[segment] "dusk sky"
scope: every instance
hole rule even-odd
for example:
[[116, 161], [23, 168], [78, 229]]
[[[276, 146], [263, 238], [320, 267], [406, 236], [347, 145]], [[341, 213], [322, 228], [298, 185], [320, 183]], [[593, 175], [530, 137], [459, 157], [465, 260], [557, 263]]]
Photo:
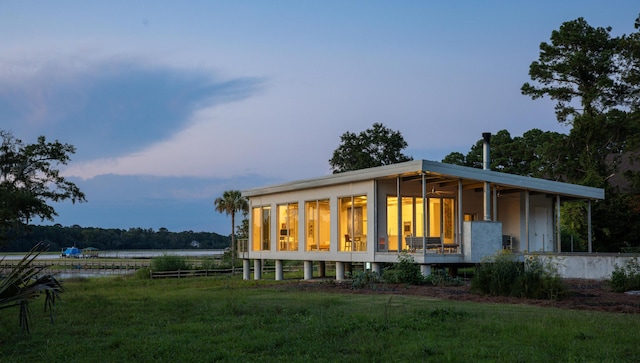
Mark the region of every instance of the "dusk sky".
[[451, 151], [467, 152], [483, 133], [506, 129], [515, 137], [533, 128], [564, 133], [569, 130], [557, 123], [551, 100], [533, 100], [520, 94], [521, 85], [529, 80], [528, 65], [539, 57], [539, 45], [565, 22], [583, 16], [591, 26], [611, 26], [613, 36], [632, 33], [640, 5], [629, 0], [594, 1], [273, 1], [0, 1], [0, 128], [31, 144], [41, 135], [77, 146], [77, 152], [63, 174], [85, 191], [88, 203], [55, 205], [59, 215], [53, 223], [108, 228], [167, 228], [171, 231], [210, 231], [226, 235], [231, 232], [230, 218], [214, 211], [213, 200], [230, 188], [239, 190], [330, 174], [329, 160], [344, 132], [361, 132], [377, 122], [402, 133], [409, 146], [404, 152], [416, 159], [440, 160]]

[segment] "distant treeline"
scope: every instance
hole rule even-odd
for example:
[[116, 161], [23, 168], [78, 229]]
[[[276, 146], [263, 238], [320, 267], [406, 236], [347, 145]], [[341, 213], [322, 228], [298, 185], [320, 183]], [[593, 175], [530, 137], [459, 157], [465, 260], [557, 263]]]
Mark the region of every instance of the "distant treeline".
[[0, 240], [0, 252], [20, 252], [27, 251], [39, 242], [43, 241], [49, 244], [49, 251], [59, 251], [63, 248], [73, 246], [81, 248], [93, 247], [102, 250], [157, 249], [223, 249], [230, 246], [230, 237], [208, 232], [195, 232], [191, 231], [179, 232], [171, 232], [164, 228], [158, 230], [138, 228], [122, 229], [108, 229], [76, 226], [66, 227], [57, 224], [52, 226], [43, 226], [33, 225], [10, 231], [5, 235], [6, 239]]

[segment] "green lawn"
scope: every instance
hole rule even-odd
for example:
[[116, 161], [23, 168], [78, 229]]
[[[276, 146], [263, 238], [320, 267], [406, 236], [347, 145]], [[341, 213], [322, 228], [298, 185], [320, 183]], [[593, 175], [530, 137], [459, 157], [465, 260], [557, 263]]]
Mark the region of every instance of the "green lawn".
[[27, 337], [20, 332], [16, 308], [0, 311], [0, 362], [332, 362], [448, 362], [635, 362], [640, 361], [640, 347], [637, 334], [640, 327], [640, 316], [540, 308], [529, 306], [464, 303], [405, 296], [374, 295], [300, 292], [271, 280], [249, 281], [219, 277], [172, 280], [144, 280], [116, 277], [64, 282], [66, 291], [57, 307], [57, 319], [53, 326], [42, 311], [42, 299], [32, 306], [33, 316], [32, 332]]

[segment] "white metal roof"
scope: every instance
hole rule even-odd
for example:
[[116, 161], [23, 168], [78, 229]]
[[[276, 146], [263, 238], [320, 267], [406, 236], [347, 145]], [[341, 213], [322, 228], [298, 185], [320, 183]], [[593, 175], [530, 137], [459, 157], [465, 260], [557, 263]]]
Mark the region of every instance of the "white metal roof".
[[431, 176], [440, 176], [447, 179], [468, 181], [485, 182], [504, 187], [558, 195], [580, 199], [604, 199], [604, 189], [584, 186], [499, 172], [425, 160], [413, 160], [407, 162], [335, 174], [247, 190], [242, 192], [243, 196], [250, 197], [299, 190], [322, 187], [383, 178], [413, 176], [424, 173]]

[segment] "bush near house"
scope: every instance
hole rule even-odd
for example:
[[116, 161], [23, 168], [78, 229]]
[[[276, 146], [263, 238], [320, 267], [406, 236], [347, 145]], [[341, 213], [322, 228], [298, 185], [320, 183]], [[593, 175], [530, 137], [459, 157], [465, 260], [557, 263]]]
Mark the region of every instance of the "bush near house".
[[640, 290], [640, 262], [638, 258], [628, 260], [624, 266], [615, 266], [610, 282], [611, 288], [616, 292], [623, 292], [633, 290]]
[[398, 256], [398, 262], [392, 265], [383, 271], [382, 277], [382, 281], [394, 284], [401, 283], [413, 285], [455, 286], [461, 285], [464, 282], [458, 277], [449, 276], [444, 270], [436, 270], [427, 276], [423, 275], [419, 265], [415, 261], [413, 257], [405, 251]]
[[518, 262], [510, 252], [501, 252], [488, 258], [476, 266], [474, 276], [471, 283], [472, 291], [483, 294], [502, 296], [513, 296], [523, 298], [546, 299], [556, 300], [562, 298], [566, 292], [566, 288], [557, 272], [550, 266], [544, 266], [535, 256], [524, 263]]

